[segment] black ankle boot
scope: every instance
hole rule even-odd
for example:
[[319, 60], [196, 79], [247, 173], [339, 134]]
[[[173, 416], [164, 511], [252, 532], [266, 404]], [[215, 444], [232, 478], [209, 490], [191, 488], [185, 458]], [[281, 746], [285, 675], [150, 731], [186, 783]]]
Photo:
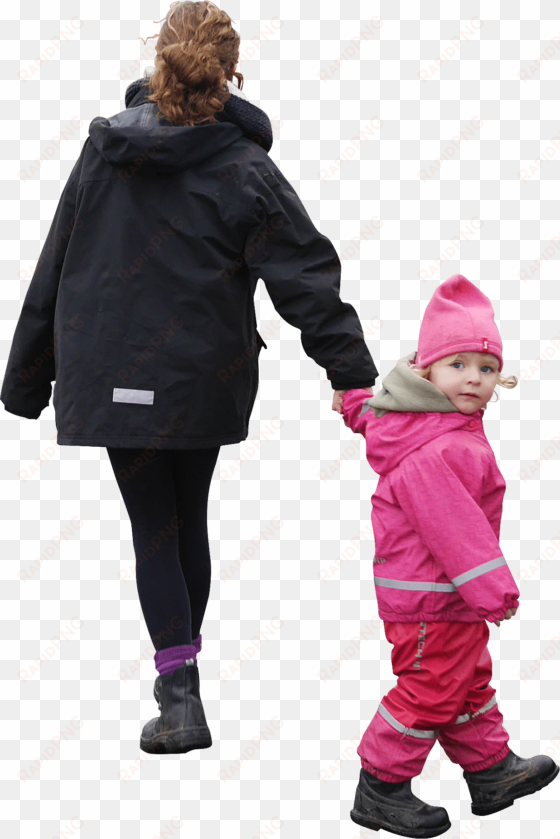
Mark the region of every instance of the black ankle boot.
[[503, 760], [487, 769], [471, 773], [464, 771], [463, 775], [468, 785], [472, 802], [471, 810], [474, 815], [489, 815], [513, 805], [514, 800], [533, 793], [548, 785], [559, 774], [560, 768], [549, 756], [540, 755], [527, 759], [520, 758], [510, 750]]
[[195, 749], [209, 748], [213, 743], [207, 723], [200, 695], [199, 670], [192, 658], [169, 674], [157, 675], [154, 686], [154, 695], [161, 713], [160, 717], [154, 718], [144, 726], [140, 741], [140, 748], [146, 752], [156, 754], [170, 754], [185, 753]]
[[350, 813], [351, 820], [361, 826], [374, 830], [382, 829], [398, 835], [420, 839], [437, 836], [447, 831], [452, 826], [447, 812], [443, 807], [432, 806], [420, 800], [411, 792], [411, 780], [399, 783], [384, 782], [369, 773], [362, 767], [355, 797], [354, 808]]

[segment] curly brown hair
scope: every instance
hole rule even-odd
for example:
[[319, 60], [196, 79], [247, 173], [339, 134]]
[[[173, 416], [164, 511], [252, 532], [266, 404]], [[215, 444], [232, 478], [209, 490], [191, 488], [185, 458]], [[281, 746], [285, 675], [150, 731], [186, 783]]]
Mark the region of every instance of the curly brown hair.
[[158, 120], [163, 116], [171, 123], [191, 126], [206, 122], [216, 122], [215, 113], [222, 111], [230, 96], [227, 83], [234, 75], [238, 80], [238, 89], [243, 89], [243, 74], [233, 71], [239, 59], [240, 35], [234, 30], [230, 16], [208, 0], [200, 2], [176, 2], [172, 3], [163, 23], [156, 46], [155, 69], [149, 80], [150, 94], [147, 100], [158, 103]]

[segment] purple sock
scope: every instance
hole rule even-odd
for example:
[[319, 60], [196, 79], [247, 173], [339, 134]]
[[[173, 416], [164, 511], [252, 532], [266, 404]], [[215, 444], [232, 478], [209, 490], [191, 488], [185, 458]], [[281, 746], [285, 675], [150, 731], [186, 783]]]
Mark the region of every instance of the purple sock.
[[154, 658], [156, 668], [160, 675], [172, 673], [177, 668], [184, 664], [186, 660], [193, 659], [196, 665], [197, 655], [201, 650], [201, 634], [196, 640], [195, 638], [192, 645], [179, 645], [156, 652]]

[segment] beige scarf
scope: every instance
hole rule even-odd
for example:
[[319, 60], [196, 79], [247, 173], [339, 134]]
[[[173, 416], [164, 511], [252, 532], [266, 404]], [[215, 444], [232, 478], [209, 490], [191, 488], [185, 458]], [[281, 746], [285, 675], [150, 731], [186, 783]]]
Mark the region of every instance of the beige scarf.
[[408, 366], [414, 358], [417, 352], [413, 352], [398, 361], [396, 365], [382, 381], [382, 390], [366, 401], [378, 418], [389, 411], [412, 412], [457, 412], [457, 409], [445, 394], [440, 391], [432, 382], [419, 376]]

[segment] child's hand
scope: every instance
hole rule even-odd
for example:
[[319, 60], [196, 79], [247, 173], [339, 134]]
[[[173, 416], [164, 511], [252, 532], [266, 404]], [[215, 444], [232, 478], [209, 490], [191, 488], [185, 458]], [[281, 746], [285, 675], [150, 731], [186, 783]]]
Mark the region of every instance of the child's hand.
[[333, 396], [332, 410], [336, 411], [342, 415], [343, 411], [343, 395], [347, 390], [335, 390]]
[[[343, 416], [343, 394], [349, 391], [346, 390], [335, 390], [333, 397], [332, 410], [336, 411]], [[362, 388], [373, 395], [372, 387], [367, 388]], [[347, 421], [343, 418], [344, 424], [349, 428]]]
[[508, 620], [517, 613], [517, 608], [513, 609], [511, 608], [507, 610], [507, 611], [503, 618], [499, 620], [494, 622], [495, 625], [499, 627], [501, 623], [502, 620]]

